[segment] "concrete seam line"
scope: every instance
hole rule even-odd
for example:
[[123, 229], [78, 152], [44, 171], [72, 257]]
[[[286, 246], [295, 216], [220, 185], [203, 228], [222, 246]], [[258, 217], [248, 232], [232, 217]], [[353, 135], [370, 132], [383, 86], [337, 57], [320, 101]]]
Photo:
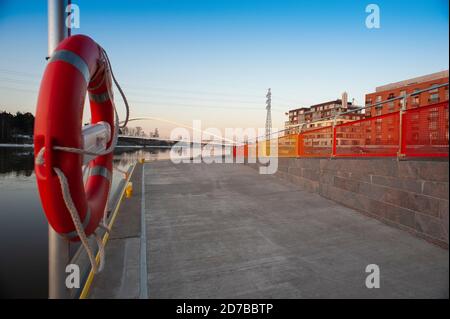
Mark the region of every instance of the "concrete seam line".
[[148, 299], [148, 293], [147, 286], [148, 282], [147, 267], [147, 256], [146, 251], [147, 247], [146, 242], [146, 231], [145, 210], [145, 163], [142, 164], [142, 176], [141, 199], [141, 229], [140, 260], [140, 294], [139, 299]]

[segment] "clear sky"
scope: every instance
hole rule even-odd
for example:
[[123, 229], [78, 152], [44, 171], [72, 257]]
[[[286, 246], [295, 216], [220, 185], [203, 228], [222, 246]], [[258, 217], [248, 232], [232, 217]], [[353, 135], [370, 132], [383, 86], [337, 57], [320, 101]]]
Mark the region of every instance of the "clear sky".
[[[449, 61], [448, 0], [367, 0], [304, 1], [264, 0], [154, 0], [138, 1], [72, 0], [80, 7], [81, 28], [72, 32], [90, 35], [108, 51], [117, 78], [121, 82], [131, 103], [133, 117], [150, 116], [188, 124], [194, 119], [202, 119], [204, 127], [265, 127], [265, 96], [267, 88], [272, 88], [273, 100], [273, 127], [282, 128], [286, 117], [283, 113], [292, 108], [314, 104], [337, 98], [345, 91], [360, 104], [364, 104], [364, 94], [373, 91], [376, 86], [447, 69]], [[47, 1], [0, 0], [0, 108], [12, 112], [19, 110], [34, 112], [40, 78], [44, 70], [47, 45]], [[377, 29], [366, 29], [366, 5], [374, 3], [380, 7], [381, 28]], [[169, 125], [155, 122], [142, 124], [148, 130], [157, 126], [167, 136]], [[117, 102], [118, 107], [122, 110], [123, 103]]]

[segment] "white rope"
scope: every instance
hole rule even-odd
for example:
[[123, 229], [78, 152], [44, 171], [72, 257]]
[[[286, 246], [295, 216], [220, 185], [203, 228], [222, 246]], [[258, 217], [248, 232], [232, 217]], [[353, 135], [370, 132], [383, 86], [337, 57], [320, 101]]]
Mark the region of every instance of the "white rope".
[[[103, 270], [105, 262], [105, 252], [104, 247], [101, 236], [95, 232], [94, 231], [94, 235], [99, 249], [100, 262], [99, 260], [99, 266], [97, 270], [99, 272], [101, 272]], [[96, 273], [96, 271], [93, 272]]]
[[103, 222], [99, 224], [98, 227], [103, 229], [104, 230], [109, 234], [111, 231], [111, 230], [107, 225], [106, 226]]
[[90, 261], [94, 273], [97, 273], [98, 270], [94, 254], [89, 244], [88, 238], [85, 232], [77, 210], [71, 196], [69, 187], [67, 179], [63, 172], [59, 168], [53, 167], [56, 173], [60, 182], [63, 199], [70, 214], [76, 230], [79, 237], [86, 251]]
[[106, 61], [108, 66], [108, 70], [111, 72], [111, 76], [118, 90], [121, 95], [125, 105], [126, 109], [126, 115], [125, 119], [120, 127], [120, 128], [124, 128], [126, 127], [129, 120], [129, 105], [125, 95], [120, 85], [116, 79], [114, 75], [110, 61], [107, 52], [102, 48], [101, 47], [101, 51]]

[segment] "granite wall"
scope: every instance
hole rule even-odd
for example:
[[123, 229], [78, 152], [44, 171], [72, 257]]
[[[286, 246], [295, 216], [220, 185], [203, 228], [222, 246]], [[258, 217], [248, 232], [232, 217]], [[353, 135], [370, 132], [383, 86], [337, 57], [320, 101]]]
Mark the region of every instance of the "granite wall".
[[[378, 219], [385, 223], [405, 230], [441, 246], [448, 248], [449, 238], [449, 161], [398, 160], [389, 158], [363, 159], [280, 158], [279, 158], [277, 176], [296, 184], [309, 191], [318, 193], [324, 197], [335, 201]], [[259, 164], [246, 164], [256, 168]]]

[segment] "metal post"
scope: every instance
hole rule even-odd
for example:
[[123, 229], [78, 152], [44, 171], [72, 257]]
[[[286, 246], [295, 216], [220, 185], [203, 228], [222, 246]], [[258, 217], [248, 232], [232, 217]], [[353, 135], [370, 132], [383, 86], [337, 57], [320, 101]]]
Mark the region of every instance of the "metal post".
[[335, 158], [336, 157], [337, 143], [336, 130], [337, 116], [336, 114], [333, 120], [332, 129], [332, 148], [331, 159]]
[[397, 159], [400, 160], [404, 158], [405, 156], [403, 148], [403, 141], [404, 137], [403, 130], [404, 129], [403, 116], [406, 109], [407, 98], [405, 93], [402, 99], [403, 102], [399, 112], [399, 149], [397, 155]]
[[[57, 234], [49, 224], [48, 231], [48, 254], [49, 296], [50, 299], [63, 298], [70, 298], [69, 290], [66, 288], [65, 281], [65, 269], [70, 259], [69, 252], [69, 242]], [[67, 15], [65, 11], [66, 7], [70, 2], [67, 0], [48, 0], [48, 55], [50, 57], [54, 50], [61, 41], [68, 36], [69, 32], [67, 27], [65, 25], [65, 20]]]

